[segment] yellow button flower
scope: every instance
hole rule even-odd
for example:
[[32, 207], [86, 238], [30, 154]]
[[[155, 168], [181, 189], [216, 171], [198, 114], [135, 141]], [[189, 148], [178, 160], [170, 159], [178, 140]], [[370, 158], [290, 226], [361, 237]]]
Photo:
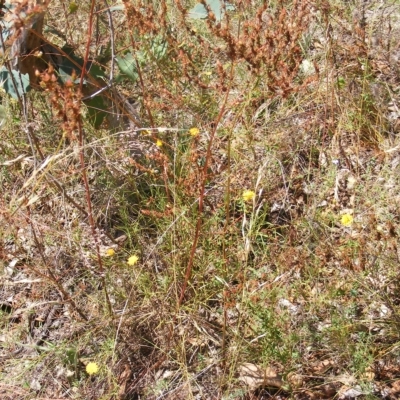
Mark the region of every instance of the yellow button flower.
[[110, 257], [111, 257], [115, 255], [115, 250], [111, 248], [110, 248], [106, 250], [106, 255]]
[[198, 128], [194, 127], [189, 130], [190, 135], [194, 137], [198, 136], [200, 132]]
[[245, 202], [248, 202], [252, 201], [255, 197], [255, 192], [250, 190], [245, 190], [242, 195], [242, 197]]
[[127, 261], [128, 265], [133, 266], [138, 263], [139, 257], [137, 255], [133, 255], [129, 257]]
[[160, 148], [161, 147], [163, 146], [163, 142], [159, 139], [157, 139], [156, 144], [156, 146]]
[[96, 363], [92, 362], [91, 362], [87, 364], [86, 369], [87, 374], [92, 375], [99, 373], [98, 372], [98, 365]]
[[353, 222], [354, 219], [353, 218], [350, 214], [344, 214], [341, 218], [341, 224], [346, 227], [350, 226]]

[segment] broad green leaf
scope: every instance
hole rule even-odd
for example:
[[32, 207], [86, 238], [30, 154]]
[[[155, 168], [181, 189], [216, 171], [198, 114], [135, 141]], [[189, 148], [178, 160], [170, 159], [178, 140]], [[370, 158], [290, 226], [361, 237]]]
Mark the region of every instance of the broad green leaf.
[[[235, 6], [229, 3], [225, 3], [225, 5], [223, 5], [221, 0], [206, 0], [206, 3], [210, 8], [212, 12], [215, 16], [217, 22], [221, 21], [223, 17], [225, 11], [235, 11]], [[208, 17], [208, 12], [204, 5], [199, 3], [189, 11], [189, 17], [193, 19], [204, 19]]]
[[[74, 70], [77, 77], [74, 83], [78, 83], [80, 79], [79, 76], [80, 76], [83, 64], [83, 59], [75, 54], [73, 48], [67, 45], [66, 45], [61, 49], [69, 56], [62, 56], [60, 65], [57, 65], [59, 73], [59, 77], [62, 83], [64, 83], [71, 80], [73, 72]], [[90, 75], [95, 78], [104, 78], [105, 74], [100, 66], [92, 62], [88, 62], [86, 68]], [[85, 78], [84, 82], [86, 85], [87, 81]]]
[[100, 126], [107, 114], [106, 112], [107, 110], [103, 97], [99, 96], [97, 96], [93, 98], [85, 101], [88, 111], [88, 117], [89, 121], [94, 128], [99, 128]]
[[[76, 56], [71, 46], [65, 45], [61, 50], [68, 55], [61, 58], [61, 65], [57, 65], [59, 73], [59, 77], [62, 83], [67, 83], [65, 82], [70, 81], [74, 71], [77, 77], [81, 74], [81, 68], [83, 65], [83, 58]], [[78, 83], [80, 79], [76, 79], [74, 83]], [[86, 81], [83, 82], [86, 83]]]
[[131, 53], [127, 53], [122, 57], [117, 57], [116, 59], [118, 66], [122, 73], [134, 82], [138, 79], [138, 71], [137, 73], [136, 63], [135, 59]]
[[97, 79], [101, 79], [105, 78], [105, 74], [103, 69], [97, 64], [93, 63], [90, 63], [87, 68], [88, 71], [91, 76]]
[[166, 55], [167, 49], [167, 42], [161, 37], [156, 37], [152, 42], [151, 46], [151, 50], [150, 50], [153, 56], [156, 60], [160, 60]]
[[15, 99], [16, 99], [26, 93], [30, 90], [30, 82], [28, 74], [22, 74], [15, 70], [11, 70], [11, 75], [9, 70], [4, 66], [0, 69], [0, 81], [5, 91], [9, 94]]

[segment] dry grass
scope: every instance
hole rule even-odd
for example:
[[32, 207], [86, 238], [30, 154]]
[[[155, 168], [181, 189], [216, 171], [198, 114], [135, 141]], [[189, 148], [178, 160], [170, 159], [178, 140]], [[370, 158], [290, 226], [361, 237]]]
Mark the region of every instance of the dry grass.
[[[399, 235], [398, 45], [400, 9], [396, 2], [264, 2], [232, 1], [236, 8], [218, 23], [211, 15], [205, 20], [192, 20], [184, 13], [194, 5], [190, 2], [124, 2], [125, 7], [112, 12], [117, 58], [127, 57], [126, 52], [138, 55], [137, 81], [121, 77], [117, 90], [136, 102], [134, 107], [140, 118], [140, 127], [125, 124], [118, 130], [106, 119], [95, 129], [89, 122], [88, 106], [80, 101], [79, 84], [63, 86], [52, 79], [59, 71], [41, 71], [42, 90], [28, 93], [25, 113], [4, 92], [2, 100], [7, 116], [1, 128], [0, 159], [0, 252], [1, 272], [0, 397], [6, 399], [391, 399], [399, 398]], [[61, 48], [63, 35], [79, 56], [101, 60], [107, 78], [111, 67], [107, 14], [100, 5], [91, 13], [95, 23], [89, 47], [87, 32], [79, 27], [90, 18], [90, 3], [79, 4], [77, 13], [70, 13], [62, 3], [54, 0], [46, 9], [48, 26], [58, 33], [48, 39]], [[89, 362], [98, 364], [98, 372], [90, 376], [85, 369]], [[163, 42], [168, 48], [160, 57], [153, 48]], [[242, 196], [245, 190], [254, 191], [254, 198]]]

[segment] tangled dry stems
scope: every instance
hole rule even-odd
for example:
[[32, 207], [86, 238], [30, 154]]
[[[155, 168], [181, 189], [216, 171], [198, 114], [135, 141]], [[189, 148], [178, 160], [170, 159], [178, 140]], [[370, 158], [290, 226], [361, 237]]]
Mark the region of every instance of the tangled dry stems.
[[[396, 124], [387, 111], [387, 97], [396, 100], [395, 91], [382, 89], [398, 82], [393, 64], [382, 64], [381, 56], [393, 43], [372, 46], [364, 17], [346, 20], [346, 5], [301, 1], [255, 4], [250, 1], [234, 1], [236, 10], [219, 21], [205, 2], [209, 17], [204, 21], [190, 21], [185, 3], [173, 2], [178, 12], [172, 13], [170, 3], [163, 2], [125, 2], [124, 16], [117, 17], [128, 33], [116, 32], [119, 56], [126, 47], [133, 53], [149, 49], [160, 36], [169, 46], [166, 59], [149, 58], [144, 66], [137, 62], [138, 82], [125, 82], [124, 91], [139, 99], [138, 114], [149, 135], [134, 130], [127, 131], [138, 150], [134, 157], [108, 129], [92, 129], [87, 123], [79, 89], [73, 84], [60, 85], [52, 65], [36, 73], [43, 91], [29, 95], [28, 119], [43, 160], [36, 166], [26, 154], [32, 151], [19, 133], [23, 124], [12, 120], [4, 134], [4, 194], [1, 207], [4, 275], [2, 293], [3, 330], [2, 347], [3, 380], [14, 386], [29, 386], [21, 395], [30, 398], [51, 394], [74, 399], [70, 387], [77, 387], [80, 398], [116, 397], [173, 398], [323, 398], [344, 397], [349, 386], [365, 396], [397, 397], [398, 249], [396, 154], [382, 151], [396, 134]], [[253, 370], [278, 371], [273, 381], [279, 392], [252, 385], [242, 372], [242, 363], [253, 363]], [[299, 45], [314, 30], [323, 33], [307, 48]], [[85, 373], [85, 367], [94, 361], [100, 370], [91, 379]], [[310, 76], [300, 70], [305, 57], [314, 68]], [[23, 200], [18, 207], [10, 208], [16, 192]], [[110, 34], [104, 27], [98, 30], [99, 42]], [[50, 11], [56, 15], [62, 8], [50, 4]], [[88, 37], [82, 49], [82, 55], [92, 38]], [[198, 128], [199, 135], [190, 135], [192, 127]], [[44, 96], [48, 106], [39, 108]], [[355, 29], [341, 30], [347, 23]], [[45, 377], [55, 371], [52, 382]], [[326, 48], [317, 45], [323, 38]]]

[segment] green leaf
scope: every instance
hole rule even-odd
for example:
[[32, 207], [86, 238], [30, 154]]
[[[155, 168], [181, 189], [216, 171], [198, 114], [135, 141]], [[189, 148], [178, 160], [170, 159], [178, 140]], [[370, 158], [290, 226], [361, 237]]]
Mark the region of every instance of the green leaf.
[[153, 56], [156, 60], [160, 60], [166, 55], [167, 49], [167, 42], [160, 36], [156, 36], [152, 42], [150, 50]]
[[[63, 56], [61, 59], [61, 64], [57, 65], [59, 74], [59, 78], [63, 84], [67, 82], [67, 81], [71, 81], [72, 75], [74, 70], [77, 77], [81, 74], [81, 69], [83, 65], [83, 58], [76, 56], [72, 47], [68, 45], [64, 45], [61, 50], [69, 57]], [[77, 78], [74, 83], [78, 83], [79, 79]], [[86, 81], [83, 82], [86, 83]]]
[[[79, 83], [83, 65], [84, 62], [82, 58], [76, 55], [73, 48], [68, 45], [64, 45], [61, 50], [66, 54], [65, 56], [57, 57], [57, 61], [56, 65], [61, 83], [65, 83], [72, 80], [73, 71], [75, 72], [76, 78], [74, 83]], [[101, 67], [91, 61], [89, 61], [86, 66], [86, 69], [91, 76], [97, 79], [101, 79], [105, 77], [105, 73]], [[83, 83], [86, 84], [88, 80], [84, 79]]]
[[337, 85], [339, 89], [341, 89], [346, 85], [346, 81], [345, 81], [344, 77], [341, 76], [337, 78]]
[[16, 99], [26, 93], [30, 90], [30, 82], [28, 74], [22, 74], [19, 72], [11, 69], [11, 75], [9, 70], [4, 66], [0, 69], [0, 81], [5, 91], [9, 94], [15, 99]]
[[136, 82], [139, 77], [136, 64], [136, 59], [141, 67], [142, 66], [145, 65], [154, 59], [158, 61], [162, 59], [166, 55], [167, 51], [167, 43], [161, 36], [157, 36], [151, 40], [150, 45], [145, 49], [136, 53], [136, 58], [129, 52], [116, 58], [117, 64], [122, 74], [118, 75], [118, 82], [124, 78], [128, 78], [134, 82]]
[[126, 56], [117, 57], [116, 60], [119, 68], [123, 74], [134, 82], [138, 79], [138, 71], [137, 73], [136, 63], [135, 59], [131, 53], [128, 53], [124, 55]]
[[87, 68], [90, 75], [95, 78], [97, 79], [101, 79], [105, 78], [105, 74], [103, 69], [97, 64], [93, 63], [87, 63], [89, 64]]
[[91, 125], [96, 129], [100, 127], [103, 121], [107, 114], [107, 108], [103, 98], [101, 96], [97, 96], [93, 98], [85, 101], [88, 111], [88, 118]]
[[[206, 0], [206, 3], [210, 8], [212, 12], [215, 16], [217, 22], [221, 21], [223, 17], [225, 11], [235, 11], [235, 6], [229, 3], [225, 3], [225, 8], [220, 0]], [[208, 17], [208, 13], [206, 8], [203, 4], [199, 3], [189, 11], [189, 17], [193, 19], [204, 19]]]

